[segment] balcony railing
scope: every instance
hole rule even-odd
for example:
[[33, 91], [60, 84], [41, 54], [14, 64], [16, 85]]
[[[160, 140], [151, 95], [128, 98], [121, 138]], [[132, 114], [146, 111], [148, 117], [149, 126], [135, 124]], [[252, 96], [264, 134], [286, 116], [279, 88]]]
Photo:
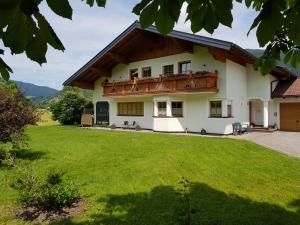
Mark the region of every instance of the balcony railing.
[[217, 81], [218, 75], [217, 70], [215, 73], [207, 72], [200, 72], [187, 74], [165, 75], [160, 75], [159, 77], [151, 78], [141, 78], [132, 80], [120, 81], [113, 81], [112, 83], [104, 82], [103, 85], [103, 96], [121, 96], [144, 95], [155, 95], [165, 93], [178, 93], [201, 92], [207, 92], [214, 93], [218, 92], [217, 85]]

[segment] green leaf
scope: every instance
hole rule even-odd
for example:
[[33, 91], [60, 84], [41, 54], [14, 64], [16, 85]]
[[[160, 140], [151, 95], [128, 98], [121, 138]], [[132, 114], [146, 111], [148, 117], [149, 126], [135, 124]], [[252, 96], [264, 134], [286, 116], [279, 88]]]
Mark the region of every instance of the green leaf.
[[2, 58], [0, 56], [0, 73], [2, 78], [7, 81], [8, 79], [9, 81], [10, 74], [8, 73], [12, 72], [11, 73], [13, 72], [10, 67], [6, 64]]
[[137, 15], [140, 15], [142, 10], [144, 10], [144, 8], [153, 0], [142, 0], [141, 2], [136, 5], [135, 6], [132, 11], [134, 13]]
[[191, 29], [193, 33], [197, 33], [198, 32], [203, 28], [204, 21], [204, 17], [206, 13], [206, 7], [201, 10], [203, 11], [198, 10], [198, 11], [194, 13], [191, 19]]
[[44, 16], [39, 13], [38, 13], [36, 14], [35, 15], [36, 20], [37, 19], [40, 30], [40, 35], [42, 35], [47, 42], [48, 43], [55, 49], [64, 51], [65, 49], [62, 43], [59, 39], [54, 31], [48, 22], [44, 17]]
[[223, 24], [224, 26], [231, 27], [232, 25], [233, 17], [231, 11], [233, 7], [232, 0], [225, 0], [221, 1], [215, 1], [214, 7], [215, 5], [215, 11], [218, 17], [219, 22]]
[[24, 15], [21, 11], [17, 11], [14, 18], [10, 20], [7, 30], [3, 35], [3, 41], [5, 46], [10, 48], [12, 52], [13, 53], [17, 54], [21, 53], [25, 51], [27, 45], [31, 39], [32, 37], [33, 27], [34, 23], [31, 18], [28, 17]]
[[106, 0], [96, 0], [98, 6], [101, 7], [105, 7], [106, 3]]
[[154, 1], [146, 7], [142, 12], [140, 16], [140, 21], [143, 28], [146, 28], [152, 25], [154, 22], [157, 16], [158, 5], [158, 1]]
[[282, 13], [281, 12], [281, 8], [282, 10], [280, 3], [279, 4], [277, 0], [270, 0], [270, 1], [264, 4], [262, 11], [260, 16], [261, 20], [258, 26], [256, 34], [257, 34], [257, 37], [260, 47], [264, 47], [268, 42], [274, 39], [275, 34], [277, 30], [281, 30], [283, 23], [284, 18]]
[[56, 13], [56, 14], [65, 18], [72, 19], [72, 9], [70, 5], [68, 0], [47, 0], [48, 7], [49, 6], [52, 10], [52, 11]]
[[213, 8], [211, 4], [210, 3], [207, 7], [207, 8], [204, 19], [204, 28], [208, 33], [212, 34], [217, 27], [218, 27], [219, 23], [218, 19]]
[[31, 15], [38, 12], [39, 11], [37, 2], [34, 0], [21, 0], [20, 8], [23, 13], [28, 16], [32, 16]]
[[171, 16], [170, 15], [168, 9], [167, 1], [165, 0], [160, 0], [163, 1], [158, 12], [158, 16], [156, 18], [155, 23], [159, 32], [163, 34], [167, 34], [171, 32], [173, 30], [175, 23]]
[[26, 50], [26, 55], [32, 60], [38, 62], [41, 66], [41, 64], [46, 62], [46, 60], [47, 44], [46, 40], [41, 35], [37, 35], [36, 37], [32, 39], [28, 46]]
[[92, 7], [93, 7], [94, 3], [94, 0], [88, 0], [86, 1], [89, 6]]

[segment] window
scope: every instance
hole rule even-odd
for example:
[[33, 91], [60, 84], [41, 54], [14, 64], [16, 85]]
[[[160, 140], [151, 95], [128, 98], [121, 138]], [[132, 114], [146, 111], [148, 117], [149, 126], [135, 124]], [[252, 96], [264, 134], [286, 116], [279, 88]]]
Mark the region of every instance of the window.
[[183, 117], [183, 103], [181, 102], [172, 102], [172, 116], [175, 117]]
[[186, 61], [184, 62], [180, 62], [179, 64], [179, 68], [178, 70], [180, 74], [185, 74], [189, 73], [189, 72], [191, 69], [191, 61]]
[[163, 66], [163, 75], [173, 75], [174, 73], [174, 65], [167, 65]]
[[144, 103], [142, 102], [121, 102], [123, 103], [118, 103], [118, 116], [144, 116]]
[[133, 80], [135, 79], [133, 78], [138, 78], [138, 69], [131, 69], [130, 72], [130, 79]]
[[145, 77], [151, 77], [151, 67], [146, 67], [142, 68], [142, 76]]
[[210, 117], [222, 117], [222, 102], [220, 101], [211, 101], [210, 104]]
[[158, 116], [166, 116], [167, 115], [166, 112], [166, 102], [158, 102], [157, 104], [158, 112]]
[[228, 117], [232, 117], [232, 106], [233, 105], [229, 104], [227, 106], [227, 115]]

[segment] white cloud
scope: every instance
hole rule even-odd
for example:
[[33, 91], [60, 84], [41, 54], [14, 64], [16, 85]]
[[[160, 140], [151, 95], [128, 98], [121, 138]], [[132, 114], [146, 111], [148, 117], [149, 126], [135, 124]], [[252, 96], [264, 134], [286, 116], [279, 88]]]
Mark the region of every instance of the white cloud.
[[[56, 88], [62, 88], [61, 83], [70, 76], [108, 44], [119, 34], [131, 24], [137, 17], [131, 13], [132, 8], [139, 0], [130, 1], [118, 0], [109, 0], [105, 9], [96, 7], [91, 8], [81, 1], [70, 1], [74, 10], [72, 21], [59, 17], [50, 11], [48, 7], [44, 4], [41, 8], [43, 13], [49, 21], [66, 47], [65, 53], [54, 50], [50, 47], [47, 56], [48, 62], [41, 67], [36, 63], [28, 59], [23, 55], [11, 56], [7, 50], [4, 58], [14, 71], [12, 79], [43, 85], [50, 86]], [[234, 42], [244, 47], [253, 48], [258, 48], [254, 32], [247, 38], [246, 34], [256, 13], [239, 5], [235, 4], [233, 12], [234, 16], [233, 28], [220, 27], [215, 33], [213, 37]], [[181, 18], [175, 29], [190, 32], [189, 25], [184, 23], [184, 17]], [[204, 32], [200, 32], [201, 35], [212, 36]]]

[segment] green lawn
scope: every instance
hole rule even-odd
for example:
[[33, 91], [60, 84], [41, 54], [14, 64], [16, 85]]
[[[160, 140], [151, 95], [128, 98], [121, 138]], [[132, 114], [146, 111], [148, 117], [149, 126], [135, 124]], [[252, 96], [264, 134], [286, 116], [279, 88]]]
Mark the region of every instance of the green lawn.
[[[191, 185], [191, 203], [196, 212], [192, 217], [193, 224], [216, 225], [275, 225], [300, 224], [300, 160], [273, 151], [246, 141], [223, 138], [210, 138], [150, 133], [126, 132], [92, 130], [54, 125], [32, 127], [27, 130], [30, 140], [31, 153], [24, 156], [24, 159], [19, 161], [19, 165], [26, 164], [31, 164], [37, 172], [43, 174], [51, 168], [62, 168], [78, 184], [81, 193], [86, 199], [86, 210], [84, 214], [73, 219], [52, 223], [57, 224], [116, 225], [120, 224], [131, 225], [171, 225], [178, 224], [180, 201], [176, 192], [182, 176], [189, 178]], [[0, 224], [23, 224], [24, 222], [15, 219], [11, 213], [16, 205], [16, 193], [8, 186], [9, 180], [16, 169], [0, 168]]]

